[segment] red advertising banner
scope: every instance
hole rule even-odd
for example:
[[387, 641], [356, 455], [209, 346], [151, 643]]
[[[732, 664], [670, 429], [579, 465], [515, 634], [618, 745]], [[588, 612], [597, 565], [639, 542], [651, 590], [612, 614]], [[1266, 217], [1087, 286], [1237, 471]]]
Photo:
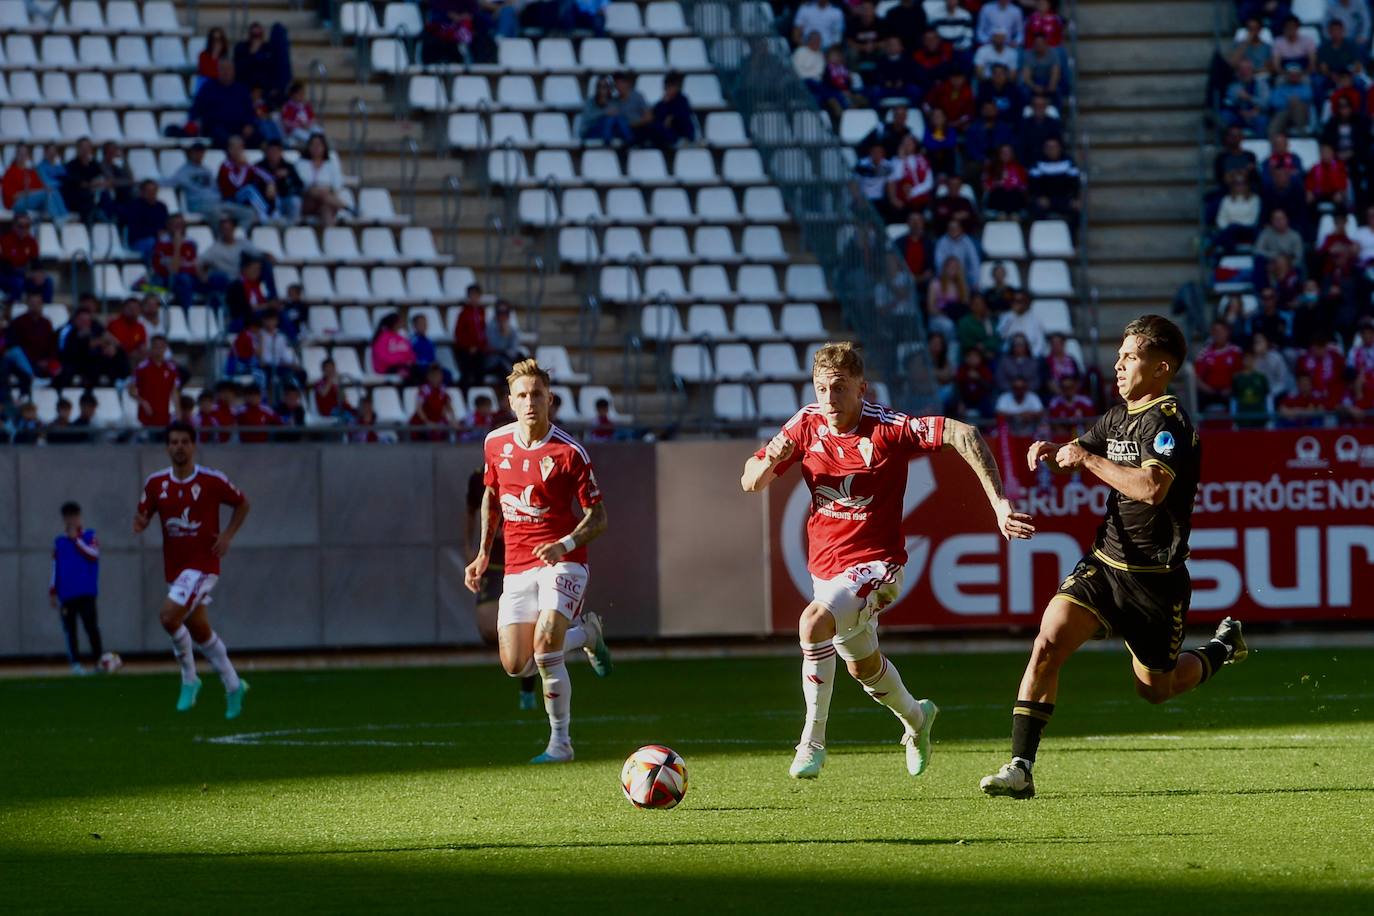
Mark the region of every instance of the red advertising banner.
[[[1190, 569], [1193, 581], [1192, 619], [1215, 619], [1228, 612], [1246, 620], [1293, 621], [1374, 620], [1374, 430], [1204, 431], [1202, 480], [1193, 517]], [[998, 628], [1033, 625], [1057, 587], [1091, 543], [1104, 511], [1108, 488], [1090, 475], [1075, 477], [1028, 473], [1024, 462], [1029, 439], [996, 440], [989, 441], [1015, 503], [1034, 516], [1037, 533], [1032, 540], [1007, 543], [996, 531], [994, 516], [970, 470], [956, 454], [946, 451], [911, 460], [902, 523], [909, 556], [903, 594], [883, 615], [884, 626], [947, 628]], [[804, 526], [811, 498], [795, 469], [769, 488], [772, 628], [777, 632], [791, 632], [811, 593]]]

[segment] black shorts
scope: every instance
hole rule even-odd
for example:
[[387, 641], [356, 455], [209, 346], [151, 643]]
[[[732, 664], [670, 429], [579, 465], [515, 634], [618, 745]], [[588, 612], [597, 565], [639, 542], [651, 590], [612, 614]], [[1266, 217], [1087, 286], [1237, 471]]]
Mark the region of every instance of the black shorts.
[[1185, 564], [1163, 572], [1133, 572], [1117, 569], [1093, 554], [1087, 554], [1060, 586], [1056, 595], [1092, 612], [1103, 626], [1097, 637], [1121, 636], [1138, 663], [1153, 672], [1168, 672], [1175, 668], [1191, 598], [1191, 580]]

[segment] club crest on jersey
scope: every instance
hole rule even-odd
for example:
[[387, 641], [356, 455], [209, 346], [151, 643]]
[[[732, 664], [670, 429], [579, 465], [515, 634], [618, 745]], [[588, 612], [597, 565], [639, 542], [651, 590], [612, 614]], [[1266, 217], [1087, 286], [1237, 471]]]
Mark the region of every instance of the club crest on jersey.
[[191, 491], [193, 500], [198, 500], [199, 496], [201, 492], [201, 488], [199, 484], [193, 484]]
[[513, 450], [513, 444], [509, 442], [503, 443], [502, 454], [508, 456], [512, 454]]
[[550, 456], [546, 455], [540, 459], [539, 467], [542, 479], [547, 481], [555, 466], [555, 460]]
[[1174, 451], [1176, 443], [1174, 438], [1169, 431], [1165, 430], [1159, 432], [1153, 441], [1152, 446], [1153, 451], [1158, 454], [1167, 457], [1171, 456]]
[[871, 438], [863, 437], [858, 444], [858, 450], [864, 462], [866, 467], [870, 467], [874, 448]]

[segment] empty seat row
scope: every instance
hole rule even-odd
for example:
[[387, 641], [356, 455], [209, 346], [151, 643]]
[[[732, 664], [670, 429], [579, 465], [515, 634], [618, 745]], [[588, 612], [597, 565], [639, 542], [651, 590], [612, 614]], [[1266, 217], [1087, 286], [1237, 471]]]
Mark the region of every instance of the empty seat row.
[[638, 187], [612, 188], [603, 196], [593, 189], [568, 189], [559, 197], [544, 189], [528, 189], [520, 192], [518, 207], [520, 221], [529, 225], [550, 227], [561, 224], [583, 224], [590, 220], [615, 224], [639, 225], [664, 224], [694, 224], [781, 223], [789, 220], [780, 191], [774, 186], [747, 187], [740, 196], [730, 187], [709, 187], [695, 190], [695, 206], [687, 190], [680, 188], [658, 188], [652, 191], [648, 208], [642, 191]]
[[689, 239], [687, 231], [679, 226], [654, 227], [649, 231], [647, 245], [640, 229], [632, 227], [613, 227], [603, 230], [579, 226], [564, 227], [559, 231], [558, 246], [561, 261], [583, 264], [596, 264], [604, 261], [621, 262], [637, 259], [641, 261], [688, 264], [701, 261], [723, 264], [746, 262], [783, 262], [788, 258], [779, 229], [771, 224], [744, 227], [739, 250], [735, 245], [733, 233], [728, 227], [706, 226], [696, 228]]
[[[576, 46], [569, 38], [551, 37], [533, 43], [526, 39], [505, 39], [500, 42], [498, 63], [494, 65], [477, 65], [472, 69], [480, 71], [543, 74], [605, 74], [628, 68], [639, 74], [659, 74], [672, 70], [686, 74], [710, 72], [711, 66], [704, 43], [697, 37], [672, 38], [665, 47], [658, 38], [636, 38], [626, 42], [624, 57], [616, 40], [604, 38], [585, 38]], [[424, 62], [413, 56], [410, 42], [393, 38], [373, 39], [368, 52], [372, 68], [376, 72], [401, 74], [424, 68]]]
[[115, 39], [113, 47], [105, 35], [82, 34], [74, 44], [72, 37], [58, 34], [44, 34], [38, 46], [28, 34], [10, 34], [0, 46], [0, 67], [39, 70], [169, 71], [194, 69], [191, 63], [200, 49], [188, 54], [186, 40], [165, 34], [153, 37], [151, 43], [141, 36], [121, 36]]
[[31, 31], [39, 33], [58, 32], [122, 34], [184, 34], [190, 32], [179, 24], [175, 9], [171, 0], [148, 0], [140, 5], [129, 0], [112, 0], [105, 2], [90, 0], [71, 0], [66, 9], [56, 5], [51, 22], [41, 18], [30, 19], [23, 0], [3, 0], [0, 4], [0, 30], [7, 32]]
[[813, 341], [826, 339], [828, 334], [822, 323], [820, 308], [814, 303], [788, 303], [782, 307], [775, 323], [772, 307], [766, 304], [750, 303], [736, 305], [728, 310], [717, 304], [692, 305], [687, 310], [687, 320], [685, 326], [677, 305], [664, 303], [645, 304], [641, 314], [641, 333], [648, 339], [662, 341], [683, 341], [702, 338], [717, 340], [740, 339], [758, 341], [778, 340]]
[[[457, 113], [449, 115], [446, 134], [449, 145], [461, 149], [486, 149], [508, 145], [521, 149], [557, 147], [562, 148], [602, 145], [598, 142], [584, 141], [575, 131], [576, 119], [562, 112], [545, 110], [535, 113], [527, 119], [525, 113], [505, 111], [490, 114], [474, 113]], [[750, 143], [739, 112], [717, 111], [707, 115], [704, 123], [703, 138], [708, 146], [723, 148], [746, 146]]]
[[251, 231], [250, 242], [283, 263], [306, 264], [325, 263], [346, 264], [401, 263], [446, 264], [452, 259], [437, 252], [431, 232], [427, 227], [407, 227], [400, 230], [400, 246], [397, 248], [396, 234], [390, 227], [366, 227], [358, 234], [351, 227], [339, 226], [324, 229], [322, 234], [310, 226], [293, 226], [282, 231], [274, 226], [257, 226]]
[[[981, 236], [981, 246], [986, 257], [994, 259], [1006, 259], [1025, 260], [1028, 256], [1027, 242], [1020, 223], [1013, 221], [992, 221], [984, 225]], [[1039, 220], [1032, 223], [1029, 232], [1029, 256], [1037, 258], [1073, 258], [1076, 252], [1067, 222], [1059, 220]]]
[[671, 354], [671, 368], [675, 376], [691, 383], [704, 383], [717, 381], [761, 380], [798, 381], [810, 378], [811, 371], [800, 363], [795, 345], [788, 343], [764, 343], [756, 348], [747, 343], [720, 343], [712, 346], [696, 343], [674, 345]]
[[101, 72], [84, 72], [73, 75], [63, 71], [34, 72], [22, 70], [0, 75], [0, 103], [19, 106], [35, 106], [103, 108], [187, 108], [192, 104], [186, 77], [179, 74], [156, 74], [151, 77], [151, 95], [148, 82], [141, 73], [117, 73], [110, 77]]
[[490, 150], [487, 157], [487, 173], [490, 180], [500, 185], [543, 184], [551, 179], [562, 185], [594, 184], [599, 186], [727, 183], [735, 186], [768, 183], [760, 153], [752, 148], [727, 149], [723, 152], [718, 169], [708, 150], [683, 148], [674, 155], [670, 170], [667, 157], [659, 150], [634, 149], [625, 154], [609, 149], [585, 149], [575, 163], [570, 151], [563, 149], [539, 149], [527, 162], [527, 151], [511, 148]]
[[1066, 261], [1054, 259], [1031, 260], [1023, 285], [1019, 264], [1013, 260], [1000, 261], [988, 259], [981, 262], [978, 281], [979, 288], [986, 289], [993, 286], [993, 271], [1000, 265], [1006, 269], [1007, 285], [1015, 289], [1025, 289], [1032, 297], [1071, 297], [1075, 295], [1071, 271]]
[[[534, 78], [529, 75], [505, 75], [496, 80], [495, 91], [486, 75], [457, 75], [449, 85], [442, 77], [431, 75], [414, 75], [408, 84], [407, 97], [412, 108], [435, 111], [448, 110], [470, 111], [485, 110], [542, 111], [550, 109], [572, 112], [581, 110], [595, 89], [594, 80], [585, 82], [574, 76], [549, 76], [543, 80], [542, 91], [537, 91]], [[685, 77], [683, 91], [696, 111], [711, 111], [727, 107], [718, 78], [713, 74], [693, 74]], [[635, 86], [649, 105], [655, 105], [664, 95], [664, 74], [639, 74]]]
[[[780, 382], [767, 382], [756, 386], [738, 382], [724, 382], [714, 385], [711, 401], [716, 418], [726, 422], [784, 421], [790, 418], [804, 405], [814, 401], [814, 393], [809, 384], [796, 385]], [[890, 404], [890, 396], [884, 383], [870, 383], [870, 395], [876, 403]]]
[[6, 140], [24, 142], [73, 142], [87, 137], [98, 143], [109, 141], [158, 147], [180, 143], [163, 137], [163, 131], [167, 126], [184, 124], [187, 114], [183, 111], [163, 111], [159, 120], [148, 110], [131, 110], [124, 113], [122, 119], [118, 111], [110, 109], [63, 108], [60, 114], [49, 108], [34, 108], [27, 111], [16, 107], [0, 107], [0, 133]]
[[733, 283], [725, 267], [703, 264], [691, 267], [685, 280], [679, 267], [672, 266], [651, 266], [640, 270], [632, 266], [613, 266], [601, 268], [598, 285], [601, 298], [608, 302], [629, 302], [644, 301], [732, 303], [737, 302], [781, 302], [785, 300], [827, 301], [832, 298], [820, 267], [816, 265], [791, 265], [786, 268], [784, 284], [779, 285], [777, 272], [772, 266], [748, 265], [736, 269]]

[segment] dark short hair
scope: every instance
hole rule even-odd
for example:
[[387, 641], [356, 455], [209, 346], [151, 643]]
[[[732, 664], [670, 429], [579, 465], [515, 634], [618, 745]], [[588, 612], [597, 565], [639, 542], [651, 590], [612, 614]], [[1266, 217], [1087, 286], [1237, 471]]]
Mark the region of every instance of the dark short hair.
[[60, 397], [55, 407], [59, 410], [65, 408], [70, 409], [73, 405], [71, 401], [65, 397]]
[[1186, 337], [1183, 332], [1174, 322], [1162, 316], [1150, 314], [1142, 316], [1127, 324], [1122, 335], [1139, 337], [1145, 350], [1152, 355], [1166, 357], [1171, 365], [1171, 373], [1176, 373], [1186, 358], [1188, 349]]
[[610, 403], [609, 399], [603, 397], [597, 399], [594, 405], [596, 409], [610, 409]]
[[155, 333], [152, 337], [150, 342], [154, 342], [161, 341], [167, 344], [168, 340], [167, 335], [160, 333]]
[[175, 420], [167, 426], [165, 434], [165, 441], [169, 444], [173, 434], [179, 432], [184, 433], [190, 437], [193, 443], [196, 438], [196, 432], [194, 427], [190, 424], [180, 420]]
[[81, 395], [79, 399], [79, 404], [82, 406], [98, 406], [98, 400], [93, 393], [88, 390]]
[[488, 406], [492, 406], [493, 402], [491, 397], [487, 395], [479, 395], [473, 399], [473, 404], [474, 408], [482, 406], [484, 404]]
[[64, 517], [80, 514], [82, 510], [79, 504], [74, 501], [66, 501], [61, 507], [60, 514]]

